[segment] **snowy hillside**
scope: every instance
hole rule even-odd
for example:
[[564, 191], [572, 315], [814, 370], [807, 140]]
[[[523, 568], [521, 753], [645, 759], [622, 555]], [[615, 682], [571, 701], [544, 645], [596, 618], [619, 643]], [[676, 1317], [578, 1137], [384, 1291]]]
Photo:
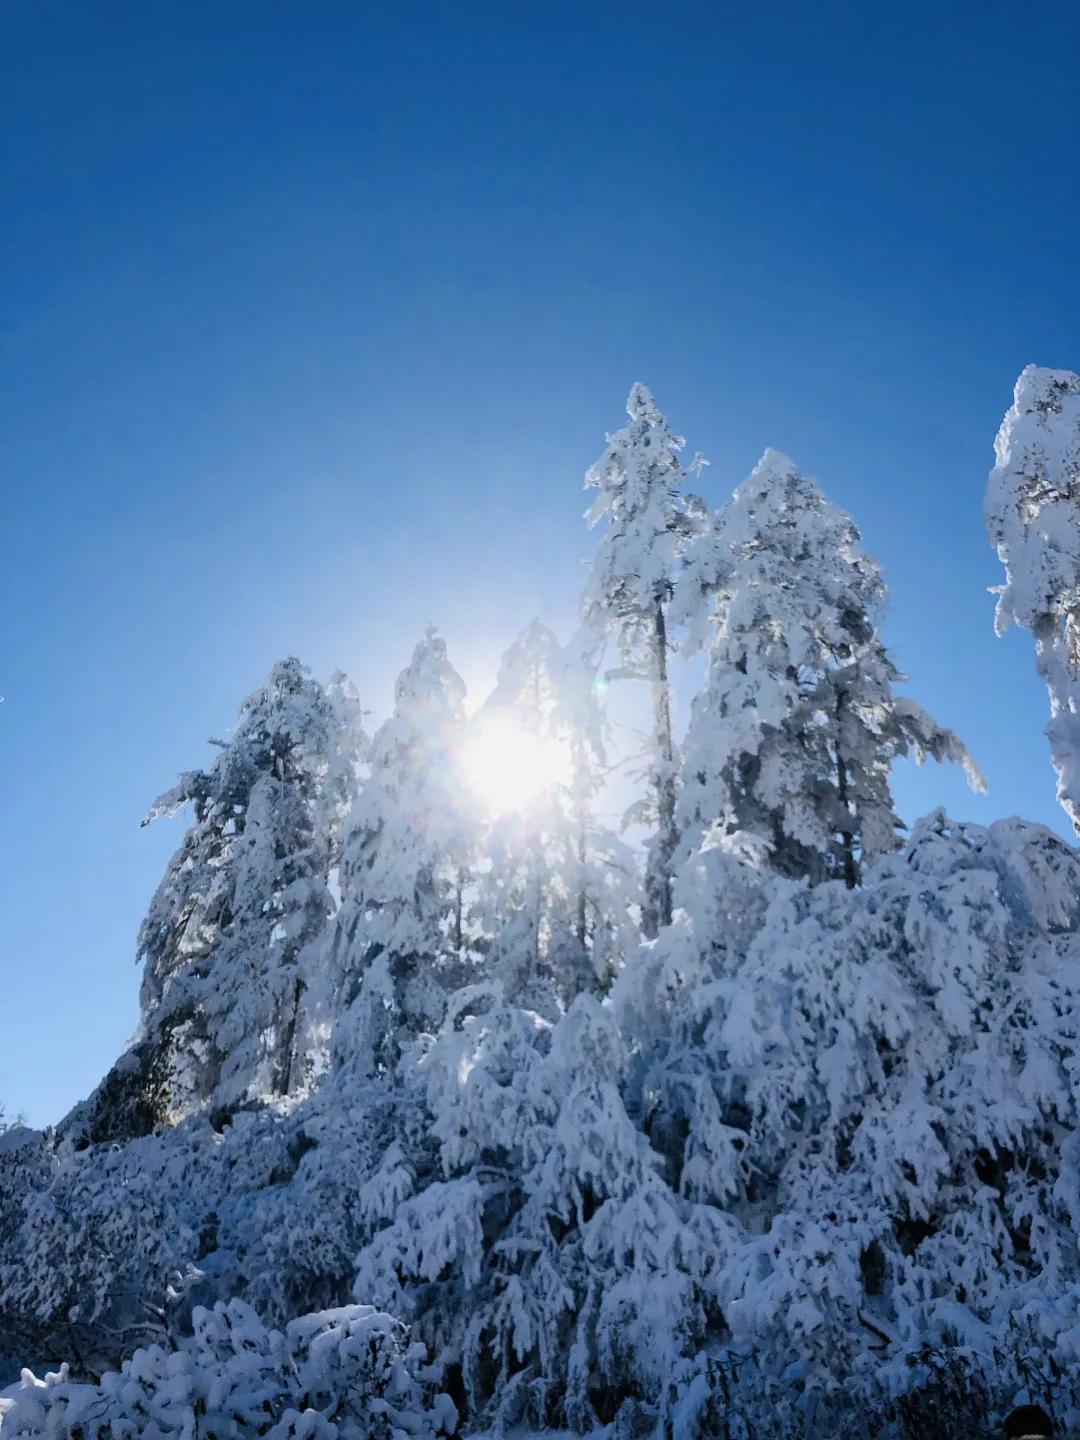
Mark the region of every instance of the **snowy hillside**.
[[[974, 1435], [1024, 1399], [1080, 1419], [1080, 855], [1046, 828], [1014, 818], [980, 828], [935, 811], [907, 830], [890, 794], [891, 764], [902, 756], [959, 764], [976, 790], [983, 780], [961, 739], [909, 697], [881, 634], [887, 588], [853, 521], [787, 458], [771, 450], [715, 515], [688, 488], [696, 469], [647, 388], [633, 386], [627, 419], [586, 474], [599, 541], [572, 637], [534, 621], [508, 648], [494, 692], [472, 713], [443, 637], [429, 629], [398, 679], [393, 713], [373, 727], [345, 676], [320, 683], [294, 658], [276, 665], [206, 769], [186, 772], [150, 811], [190, 818], [140, 930], [141, 1018], [138, 1036], [93, 1093], [52, 1132], [0, 1132], [0, 1353], [30, 1367], [0, 1401], [2, 1437], [419, 1437], [526, 1428], [625, 1437]], [[1066, 814], [1080, 826], [1080, 376], [1028, 367], [999, 435], [986, 519], [1006, 572], [998, 622], [1030, 628], [1051, 701], [1050, 749]], [[650, 726], [632, 755], [607, 722], [609, 686], [647, 695]], [[672, 673], [680, 652], [704, 657], [685, 735], [672, 722]], [[616, 767], [638, 780], [625, 836], [604, 822], [600, 800]]]

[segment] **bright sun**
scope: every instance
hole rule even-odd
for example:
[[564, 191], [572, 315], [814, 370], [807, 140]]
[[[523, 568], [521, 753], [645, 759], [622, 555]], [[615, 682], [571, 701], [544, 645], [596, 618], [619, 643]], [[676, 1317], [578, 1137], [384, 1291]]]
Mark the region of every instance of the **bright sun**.
[[481, 719], [465, 747], [464, 762], [468, 782], [487, 810], [495, 815], [504, 815], [529, 808], [566, 777], [567, 762], [563, 746], [547, 740], [524, 728], [508, 716], [494, 715]]

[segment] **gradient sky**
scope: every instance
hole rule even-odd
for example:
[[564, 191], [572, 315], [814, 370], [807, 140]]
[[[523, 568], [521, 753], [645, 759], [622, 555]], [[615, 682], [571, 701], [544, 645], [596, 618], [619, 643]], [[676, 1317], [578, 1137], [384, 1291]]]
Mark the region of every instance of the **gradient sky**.
[[98, 1081], [136, 1021], [135, 929], [181, 828], [138, 821], [179, 769], [197, 766], [277, 657], [298, 652], [320, 675], [344, 665], [380, 719], [396, 672], [430, 619], [479, 699], [501, 649], [535, 613], [567, 633], [589, 545], [580, 482], [636, 378], [649, 383], [677, 428], [712, 461], [701, 488], [718, 503], [770, 444], [789, 453], [856, 517], [893, 590], [888, 635], [917, 697], [967, 739], [991, 781], [985, 801], [937, 766], [897, 776], [906, 816], [940, 804], [979, 821], [1017, 812], [1061, 828], [1043, 735], [1047, 707], [1026, 635], [995, 640], [988, 589], [1000, 576], [982, 529], [981, 499], [995, 431], [1025, 362], [1080, 368], [1076, 90], [1080, 7], [1048, 4], [572, 4], [76, 3], [12, 0], [0, 15], [0, 625], [0, 875], [0, 1102], [37, 1123], [52, 1122]]

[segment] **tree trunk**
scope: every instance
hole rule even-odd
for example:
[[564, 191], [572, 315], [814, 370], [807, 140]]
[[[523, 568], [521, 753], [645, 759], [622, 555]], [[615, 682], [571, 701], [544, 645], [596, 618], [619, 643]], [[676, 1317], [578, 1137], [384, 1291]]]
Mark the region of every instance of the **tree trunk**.
[[586, 864], [587, 860], [587, 831], [589, 808], [589, 796], [588, 767], [585, 747], [579, 736], [571, 739], [571, 761], [573, 806], [576, 829], [576, 855], [578, 867], [576, 902], [575, 933], [580, 947], [584, 952], [588, 941]]
[[286, 1024], [282, 1039], [275, 1090], [277, 1094], [284, 1096], [290, 1093], [294, 1078], [296, 1037], [298, 1026], [300, 1006], [304, 990], [303, 980], [298, 976], [295, 981], [290, 1014]]
[[[844, 811], [849, 813], [849, 798], [847, 768], [842, 752], [840, 728], [843, 715], [843, 692], [837, 694], [836, 715], [838, 724], [836, 744], [837, 788], [838, 799]], [[848, 889], [857, 888], [860, 878], [854, 851], [854, 833], [850, 830], [842, 830], [840, 834], [844, 881]]]
[[1068, 762], [1076, 747], [1077, 714], [1080, 709], [1080, 685], [1078, 675], [1077, 638], [1080, 634], [1076, 616], [1071, 613], [1064, 629], [1059, 617], [1048, 614], [1037, 617], [1032, 629], [1035, 641], [1037, 669], [1046, 684], [1050, 700], [1051, 716], [1046, 732], [1050, 741], [1051, 762], [1057, 778], [1057, 799], [1080, 836], [1080, 785], [1077, 781], [1075, 767]]
[[453, 945], [456, 955], [460, 958], [464, 948], [463, 923], [463, 896], [465, 880], [463, 871], [459, 870], [456, 877], [454, 900], [453, 933]]
[[672, 923], [672, 863], [677, 844], [675, 817], [676, 788], [671, 715], [670, 687], [667, 668], [667, 647], [666, 618], [662, 601], [657, 601], [654, 617], [655, 665], [652, 686], [654, 738], [654, 783], [657, 814], [657, 831], [650, 853], [646, 883], [647, 903], [643, 919], [646, 936], [653, 938], [661, 928]]
[[579, 806], [577, 844], [577, 855], [579, 866], [579, 880], [577, 900], [576, 929], [577, 938], [582, 951], [587, 947], [587, 900], [585, 876], [585, 870], [587, 858], [587, 818], [585, 805]]

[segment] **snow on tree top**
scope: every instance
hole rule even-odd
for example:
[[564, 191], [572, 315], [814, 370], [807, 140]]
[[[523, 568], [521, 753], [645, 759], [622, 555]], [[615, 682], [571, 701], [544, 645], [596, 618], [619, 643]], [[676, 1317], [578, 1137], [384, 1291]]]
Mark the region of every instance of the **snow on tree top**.
[[629, 393], [626, 404], [626, 410], [631, 419], [645, 420], [652, 425], [662, 419], [654, 397], [650, 389], [640, 382], [635, 382]]
[[1005, 415], [995, 442], [996, 463], [988, 479], [985, 507], [987, 529], [1005, 570], [1005, 583], [999, 590], [994, 624], [1000, 635], [1013, 624], [1032, 631], [1036, 644], [1037, 666], [1050, 694], [1051, 718], [1048, 728], [1052, 763], [1058, 777], [1057, 797], [1076, 828], [1080, 831], [1080, 730], [1075, 719], [1080, 708], [1080, 376], [1070, 371], [1047, 369], [1028, 365], [1016, 382], [1013, 404]]
[[448, 660], [446, 641], [433, 627], [428, 627], [423, 638], [416, 645], [409, 666], [400, 673], [395, 686], [395, 701], [400, 710], [406, 710], [425, 705], [434, 695], [442, 695], [455, 712], [463, 708], [466, 691], [465, 683]]
[[996, 464], [988, 482], [985, 509], [987, 526], [1006, 571], [1006, 583], [999, 595], [996, 621], [999, 634], [1013, 624], [1034, 629], [1041, 615], [1062, 614], [1075, 605], [1080, 585], [1080, 374], [1028, 365], [1016, 382], [1013, 405], [1005, 415], [995, 442]]

